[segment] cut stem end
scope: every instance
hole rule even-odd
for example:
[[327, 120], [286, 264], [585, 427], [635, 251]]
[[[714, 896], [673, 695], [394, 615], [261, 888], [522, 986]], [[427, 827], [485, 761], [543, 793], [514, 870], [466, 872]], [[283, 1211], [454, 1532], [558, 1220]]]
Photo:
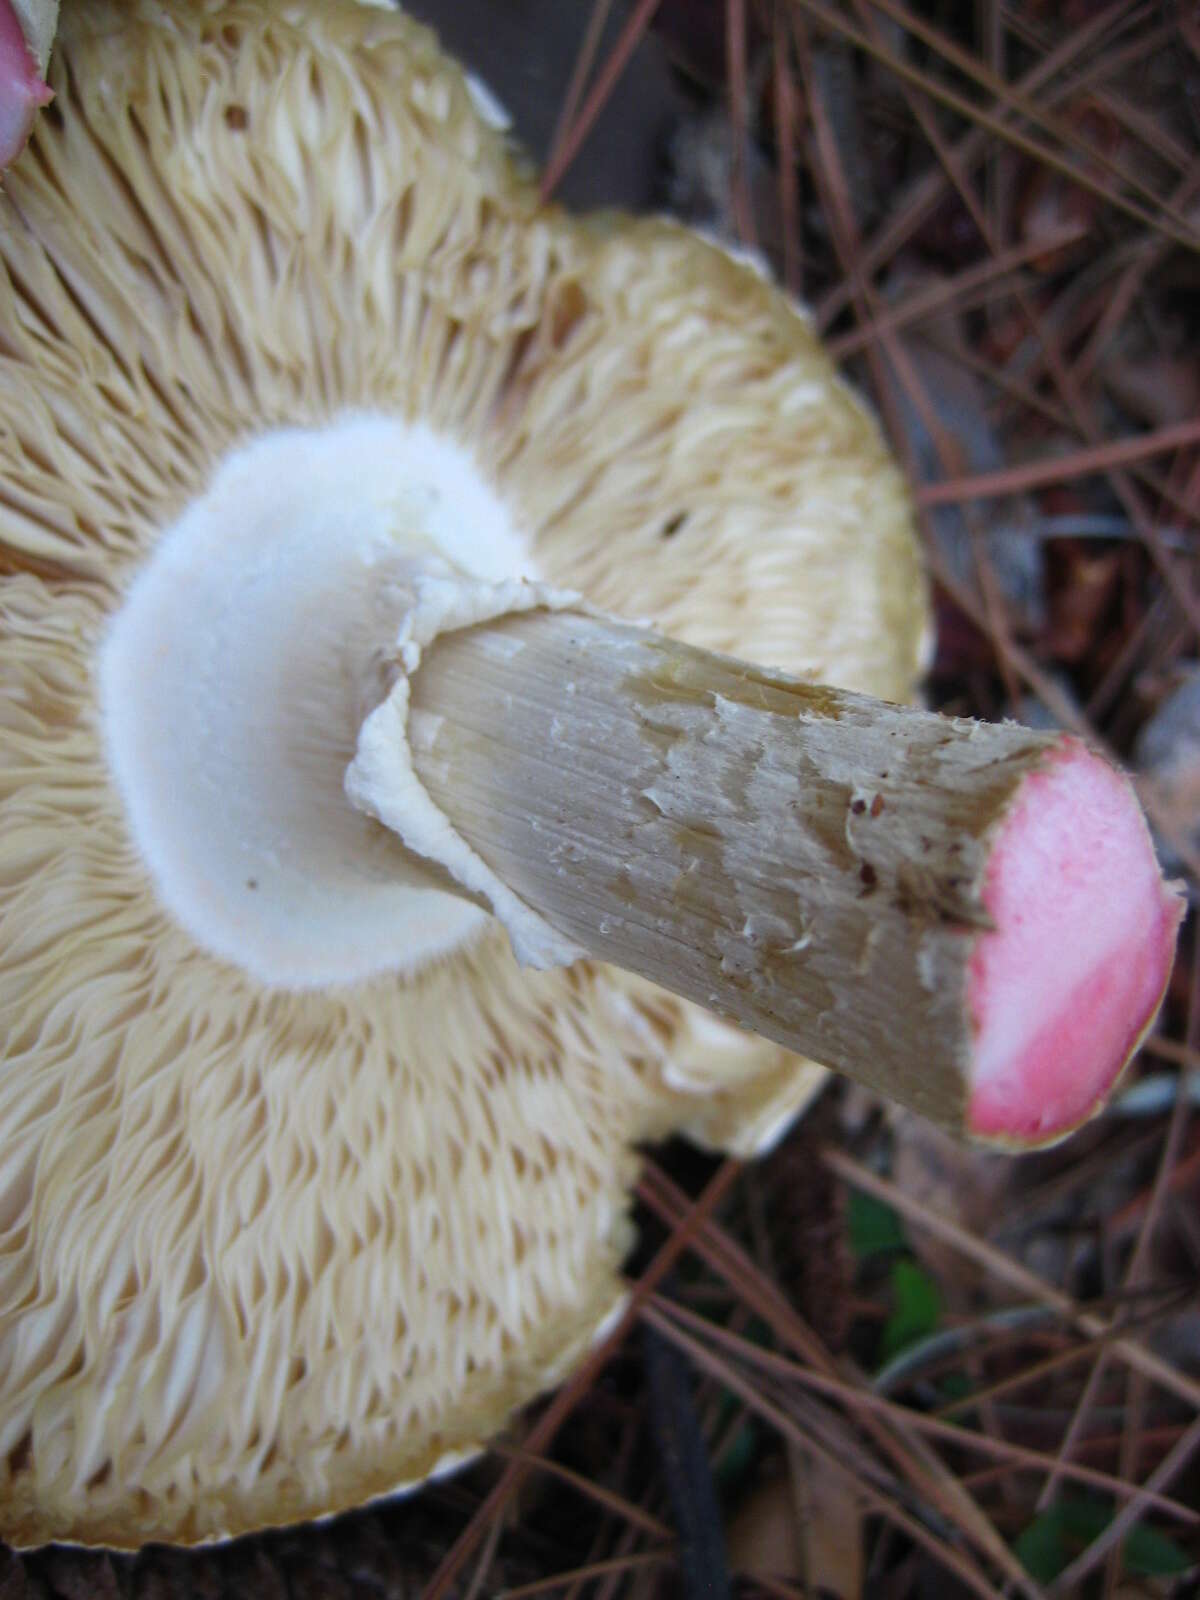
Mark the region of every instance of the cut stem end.
[[1074, 739], [1064, 738], [1043, 766], [1023, 777], [994, 837], [983, 892], [983, 902], [996, 927], [977, 939], [968, 973], [968, 1000], [974, 1037], [967, 1128], [972, 1135], [990, 1142], [1031, 1149], [1063, 1138], [1101, 1109], [1155, 1017], [1170, 974], [1183, 901], [1161, 879], [1147, 827], [1129, 780]]

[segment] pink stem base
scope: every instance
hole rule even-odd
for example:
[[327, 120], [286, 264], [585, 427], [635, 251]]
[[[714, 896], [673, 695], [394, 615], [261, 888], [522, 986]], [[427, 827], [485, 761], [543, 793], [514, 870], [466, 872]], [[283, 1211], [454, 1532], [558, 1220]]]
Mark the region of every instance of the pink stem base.
[[983, 900], [996, 928], [979, 938], [969, 968], [968, 997], [974, 1037], [968, 1131], [994, 1142], [1036, 1146], [1063, 1137], [1099, 1110], [1157, 1013], [1171, 970], [1183, 902], [1162, 880], [1145, 822], [1129, 781], [1072, 738], [1065, 738], [1045, 766], [1025, 778], [998, 831], [988, 863]]
[[10, 164], [20, 152], [29, 136], [37, 110], [52, 100], [52, 92], [43, 80], [9, 0], [0, 0], [0, 170]]

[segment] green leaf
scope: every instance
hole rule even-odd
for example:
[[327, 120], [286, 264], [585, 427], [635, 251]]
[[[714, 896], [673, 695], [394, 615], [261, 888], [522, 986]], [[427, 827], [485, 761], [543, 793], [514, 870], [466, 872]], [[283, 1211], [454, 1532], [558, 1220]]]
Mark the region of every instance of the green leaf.
[[873, 1196], [851, 1188], [848, 1195], [847, 1221], [850, 1244], [855, 1255], [861, 1260], [883, 1252], [906, 1248], [907, 1242], [899, 1215], [891, 1206]]
[[1174, 1576], [1197, 1564], [1188, 1552], [1170, 1538], [1147, 1526], [1136, 1526], [1124, 1541], [1123, 1552], [1125, 1568], [1132, 1574], [1143, 1576]]
[[945, 1403], [951, 1403], [964, 1400], [972, 1394], [974, 1386], [965, 1372], [949, 1372], [942, 1378], [938, 1387]]
[[1013, 1551], [1034, 1580], [1043, 1585], [1051, 1583], [1070, 1562], [1063, 1531], [1061, 1507], [1053, 1506], [1036, 1517], [1022, 1532], [1014, 1542]]
[[[1066, 1497], [1034, 1519], [1015, 1541], [1013, 1550], [1034, 1579], [1043, 1584], [1051, 1583], [1083, 1549], [1102, 1534], [1113, 1518], [1112, 1505], [1105, 1501], [1083, 1497]], [[1124, 1570], [1138, 1576], [1174, 1576], [1195, 1565], [1187, 1552], [1172, 1539], [1145, 1525], [1132, 1528], [1122, 1547]]]
[[724, 1449], [715, 1474], [717, 1484], [722, 1494], [727, 1494], [743, 1484], [757, 1457], [759, 1442], [759, 1432], [752, 1419], [748, 1419]]
[[937, 1282], [911, 1259], [903, 1258], [893, 1264], [891, 1275], [892, 1312], [884, 1326], [881, 1344], [881, 1359], [886, 1362], [917, 1341], [932, 1333], [937, 1327], [941, 1313], [940, 1291]]

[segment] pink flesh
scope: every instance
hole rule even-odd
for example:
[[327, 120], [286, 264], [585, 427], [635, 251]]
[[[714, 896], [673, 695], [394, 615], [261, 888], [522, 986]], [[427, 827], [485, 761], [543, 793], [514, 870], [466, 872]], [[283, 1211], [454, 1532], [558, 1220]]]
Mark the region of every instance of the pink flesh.
[[1144, 820], [1129, 781], [1075, 740], [1065, 737], [1046, 765], [1023, 781], [996, 834], [985, 880], [984, 902], [996, 929], [979, 937], [969, 966], [968, 999], [975, 1035], [967, 1121], [970, 1132], [1011, 1144], [1041, 1144], [1065, 1135], [1099, 1108], [1155, 1014], [1170, 973], [1182, 902], [1163, 884]]
[[52, 93], [42, 79], [9, 0], [0, 0], [0, 169], [8, 165], [21, 151], [31, 130], [36, 110], [50, 101]]

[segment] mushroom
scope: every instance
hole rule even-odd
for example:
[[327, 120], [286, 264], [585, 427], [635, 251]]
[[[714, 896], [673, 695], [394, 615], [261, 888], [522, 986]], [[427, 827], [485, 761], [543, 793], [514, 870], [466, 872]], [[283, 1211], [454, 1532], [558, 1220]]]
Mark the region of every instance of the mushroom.
[[952, 718], [789, 677], [578, 610], [567, 598], [421, 577], [397, 645], [398, 682], [364, 723], [346, 785], [349, 797], [489, 900], [522, 960], [543, 964], [589, 956], [618, 963], [859, 1081], [962, 1136], [1018, 1151], [1058, 1142], [1101, 1110], [1155, 1020], [1170, 975], [1184, 898], [1164, 882], [1132, 782], [1073, 736]]
[[363, 719], [396, 688], [395, 636], [413, 559], [435, 557], [476, 581], [569, 587], [609, 616], [652, 619], [674, 638], [897, 701], [911, 697], [929, 625], [905, 488], [870, 417], [835, 375], [802, 313], [752, 271], [675, 225], [611, 218], [581, 224], [543, 207], [431, 35], [396, 13], [337, 3], [97, 4], [67, 8], [50, 73], [55, 93], [0, 198], [0, 1016], [0, 1531], [11, 1541], [192, 1542], [338, 1510], [451, 1466], [570, 1366], [620, 1306], [637, 1143], [676, 1131], [744, 1155], [769, 1143], [816, 1091], [822, 1070], [634, 976], [595, 962], [523, 971], [484, 905], [347, 803], [341, 787]]

